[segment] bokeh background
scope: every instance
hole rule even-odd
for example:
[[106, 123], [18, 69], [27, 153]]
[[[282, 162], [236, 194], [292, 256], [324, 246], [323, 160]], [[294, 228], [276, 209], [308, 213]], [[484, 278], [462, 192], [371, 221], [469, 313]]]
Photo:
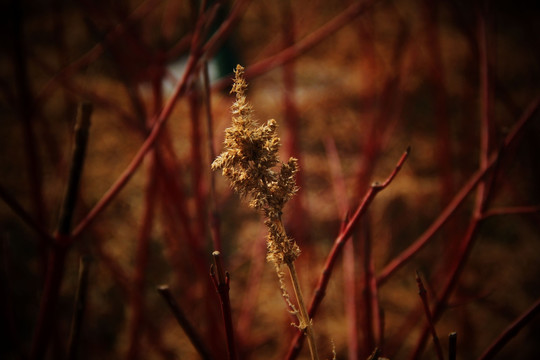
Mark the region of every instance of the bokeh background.
[[[412, 150], [403, 168], [391, 184], [376, 197], [338, 260], [314, 324], [321, 353], [328, 359], [334, 346], [338, 358], [366, 358], [377, 345], [389, 359], [437, 358], [430, 337], [419, 347], [426, 321], [414, 274], [419, 271], [434, 309], [457, 263], [460, 267], [435, 326], [446, 354], [449, 332], [458, 332], [458, 359], [477, 359], [516, 318], [526, 312], [540, 297], [539, 169], [540, 118], [536, 113], [540, 78], [540, 21], [536, 10], [525, 2], [399, 0], [389, 1], [233, 1], [23, 1], [11, 0], [2, 5], [0, 72], [0, 208], [2, 336], [0, 358], [25, 359], [32, 351], [43, 292], [51, 240], [35, 229], [54, 235], [68, 178], [77, 103], [88, 100], [93, 106], [88, 144], [72, 229], [84, 221], [134, 159], [163, 109], [174, 104], [152, 149], [109, 203], [78, 233], [68, 250], [58, 300], [47, 325], [47, 359], [65, 359], [81, 255], [90, 259], [87, 301], [76, 356], [81, 359], [196, 359], [197, 353], [155, 288], [166, 283], [214, 358], [226, 359], [226, 344], [218, 297], [209, 277], [212, 250], [220, 250], [231, 280], [230, 299], [240, 359], [284, 359], [295, 333], [272, 266], [265, 262], [265, 228], [259, 216], [231, 191], [221, 175], [210, 173], [211, 157], [221, 150], [224, 130], [230, 123], [232, 69], [239, 63], [246, 67], [248, 98], [260, 122], [276, 118], [282, 141], [282, 160], [294, 155], [300, 161], [299, 194], [285, 209], [285, 225], [302, 250], [297, 266], [306, 298], [310, 299], [347, 210], [355, 210], [372, 182], [385, 180], [408, 145]], [[482, 155], [502, 154], [482, 186], [474, 187], [441, 229], [412, 258], [378, 284], [378, 275], [425, 232], [457, 196], [482, 163]], [[498, 355], [499, 359], [540, 357], [540, 318], [532, 318]], [[529, 118], [510, 147], [500, 148], [522, 116]], [[173, 97], [191, 56], [196, 60], [178, 97]], [[479, 187], [486, 189], [481, 221], [475, 223]], [[205, 87], [203, 59], [208, 61], [210, 85]], [[466, 236], [470, 223], [478, 225], [468, 246]], [[299, 358], [310, 357], [304, 348]]]

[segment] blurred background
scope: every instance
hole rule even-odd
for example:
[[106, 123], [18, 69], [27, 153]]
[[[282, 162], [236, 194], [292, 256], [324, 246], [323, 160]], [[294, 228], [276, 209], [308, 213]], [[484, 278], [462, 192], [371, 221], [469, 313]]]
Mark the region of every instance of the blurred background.
[[[232, 193], [222, 174], [210, 172], [210, 163], [221, 150], [225, 128], [230, 125], [232, 71], [238, 63], [246, 67], [247, 96], [260, 123], [276, 118], [282, 142], [282, 161], [292, 156], [299, 158], [298, 195], [285, 208], [284, 219], [288, 233], [295, 238], [303, 252], [296, 264], [306, 299], [309, 303], [346, 212], [355, 210], [372, 182], [385, 180], [406, 148], [411, 147], [410, 157], [393, 182], [376, 197], [337, 260], [324, 299], [313, 320], [321, 355], [330, 359], [334, 346], [338, 359], [353, 358], [366, 359], [376, 346], [387, 359], [436, 358], [415, 279], [415, 270], [423, 278], [446, 359], [449, 332], [458, 332], [458, 359], [477, 359], [511, 323], [535, 304], [540, 295], [540, 187], [540, 120], [537, 112], [540, 75], [540, 23], [537, 12], [525, 2], [399, 0], [389, 1], [195, 1], [120, 1], [13, 0], [2, 4], [0, 72], [0, 207], [2, 339], [0, 353], [3, 359], [66, 358], [81, 256], [89, 259], [87, 300], [75, 356], [81, 359], [195, 359], [200, 357], [155, 288], [166, 284], [214, 359], [225, 359], [227, 351], [219, 299], [209, 275], [212, 251], [219, 249], [231, 280], [230, 297], [239, 359], [286, 358], [295, 334], [273, 267], [265, 261], [265, 228], [258, 214]], [[63, 270], [55, 278], [60, 281], [57, 300], [43, 289], [52, 265], [46, 259], [58, 249], [52, 245], [70, 170], [77, 104], [85, 100], [93, 105], [87, 150]], [[540, 357], [540, 318], [532, 318], [498, 355], [499, 359]], [[45, 335], [37, 335], [44, 299], [52, 299]], [[133, 163], [155, 126], [161, 129], [140, 163]], [[399, 256], [425, 237], [426, 245], [401, 262]], [[467, 186], [486, 165], [491, 168], [477, 186]], [[108, 192], [124, 173], [125, 185]], [[303, 349], [298, 358], [309, 358], [308, 349]], [[46, 344], [39, 357], [39, 339]]]

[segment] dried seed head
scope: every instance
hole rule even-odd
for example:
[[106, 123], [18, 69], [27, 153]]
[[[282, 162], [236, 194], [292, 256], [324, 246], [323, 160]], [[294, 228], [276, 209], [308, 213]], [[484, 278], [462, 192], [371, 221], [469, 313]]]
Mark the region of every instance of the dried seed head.
[[235, 71], [234, 83], [231, 92], [236, 94], [236, 100], [232, 106], [232, 126], [225, 131], [224, 151], [212, 162], [212, 170], [221, 169], [223, 175], [230, 180], [232, 188], [243, 197], [250, 198], [249, 205], [263, 213], [266, 218], [265, 222], [269, 229], [268, 242], [268, 260], [279, 266], [284, 262], [292, 262], [298, 257], [300, 250], [294, 241], [287, 236], [281, 224], [281, 217], [283, 208], [286, 202], [293, 197], [297, 190], [295, 175], [298, 170], [298, 164], [296, 158], [290, 158], [287, 163], [282, 163], [277, 156], [281, 144], [277, 132], [277, 122], [272, 119], [262, 126], [258, 126], [252, 115], [252, 109], [245, 96], [247, 85], [243, 76], [244, 68], [238, 65]]

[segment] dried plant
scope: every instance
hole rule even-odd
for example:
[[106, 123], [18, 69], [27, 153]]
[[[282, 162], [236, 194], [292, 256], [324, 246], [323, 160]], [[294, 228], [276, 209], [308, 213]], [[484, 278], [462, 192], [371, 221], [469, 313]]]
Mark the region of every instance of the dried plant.
[[[268, 228], [267, 245], [267, 260], [275, 265], [279, 280], [282, 294], [289, 305], [293, 314], [298, 318], [299, 323], [294, 325], [307, 334], [312, 359], [318, 359], [316, 347], [314, 341], [313, 329], [303, 299], [294, 262], [300, 254], [300, 249], [294, 240], [287, 235], [282, 222], [282, 214], [285, 203], [294, 196], [297, 191], [295, 176], [298, 170], [297, 159], [291, 157], [286, 164], [280, 161], [278, 155], [280, 140], [277, 134], [277, 122], [272, 119], [262, 126], [258, 126], [252, 115], [252, 108], [246, 99], [245, 92], [247, 85], [243, 76], [244, 68], [239, 64], [235, 70], [234, 84], [231, 91], [236, 94], [236, 100], [232, 107], [232, 126], [225, 131], [225, 139], [224, 143], [226, 150], [216, 158], [212, 165], [213, 170], [221, 169], [223, 175], [230, 180], [232, 188], [244, 198], [249, 198], [249, 206], [262, 212], [265, 217], [265, 223]], [[281, 269], [284, 264], [288, 269], [299, 309], [292, 303], [285, 287], [284, 275]]]

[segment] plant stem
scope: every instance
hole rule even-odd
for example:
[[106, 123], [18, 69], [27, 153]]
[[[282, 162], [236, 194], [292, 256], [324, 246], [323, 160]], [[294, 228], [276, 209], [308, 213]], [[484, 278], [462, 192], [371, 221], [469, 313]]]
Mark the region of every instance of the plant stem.
[[517, 335], [526, 324], [531, 321], [534, 316], [536, 316], [539, 311], [540, 313], [540, 297], [532, 306], [509, 326], [489, 347], [479, 358], [481, 360], [489, 360], [493, 358], [513, 337]]
[[230, 303], [229, 292], [229, 275], [224, 271], [223, 264], [219, 251], [214, 251], [212, 255], [214, 259], [214, 264], [211, 268], [210, 274], [216, 290], [218, 293], [220, 299], [222, 310], [223, 319], [226, 331], [228, 351], [228, 359], [233, 360], [237, 359], [236, 347], [234, 337], [234, 333]]
[[442, 349], [433, 321], [433, 318], [430, 310], [429, 303], [426, 290], [420, 277], [419, 273], [417, 271], [416, 276], [416, 280], [419, 290], [419, 294], [422, 301], [423, 306], [424, 310], [428, 323], [430, 332], [431, 332], [438, 360], [444, 360]]
[[157, 286], [157, 290], [163, 298], [167, 304], [173, 314], [179, 325], [180, 325], [203, 360], [211, 360], [212, 356], [201, 338], [194, 327], [188, 320], [171, 293], [168, 285], [162, 285], [158, 287]]
[[86, 302], [88, 286], [88, 279], [90, 258], [86, 256], [81, 256], [79, 264], [79, 272], [78, 283], [75, 301], [74, 314], [72, 321], [70, 335], [68, 345], [68, 354], [67, 359], [72, 360], [77, 359], [77, 354], [80, 332], [83, 320], [85, 308], [86, 308]]
[[30, 353], [30, 359], [43, 359], [46, 354], [50, 335], [56, 324], [55, 312], [64, 273], [66, 257], [72, 241], [70, 234], [72, 219], [80, 183], [80, 179], [83, 168], [92, 108], [90, 104], [80, 104], [76, 122], [74, 145], [70, 173], [56, 232], [54, 246], [49, 249], [43, 294], [40, 301], [40, 307]]
[[307, 337], [312, 360], [317, 360], [319, 359], [317, 350], [315, 342], [315, 338], [312, 323], [309, 317], [307, 309], [305, 305], [296, 270], [293, 262], [287, 262], [286, 264], [289, 271], [290, 276], [300, 312], [300, 324], [299, 324], [302, 329], [305, 327], [304, 331]]
[[449, 334], [448, 339], [449, 337], [448, 354], [448, 360], [456, 360], [457, 352], [457, 332], [453, 332]]
[[[340, 232], [334, 242], [334, 244], [328, 256], [321, 274], [314, 294], [311, 300], [309, 310], [309, 314], [313, 317], [323, 299], [336, 261], [338, 256], [341, 252], [344, 245], [351, 235], [359, 220], [365, 213], [373, 200], [377, 194], [388, 186], [399, 172], [409, 155], [410, 149], [408, 147], [399, 160], [394, 169], [383, 183], [373, 183], [365, 195], [362, 201], [350, 219]], [[291, 360], [297, 357], [303, 343], [303, 338], [297, 335], [293, 340], [289, 349], [286, 359]]]

